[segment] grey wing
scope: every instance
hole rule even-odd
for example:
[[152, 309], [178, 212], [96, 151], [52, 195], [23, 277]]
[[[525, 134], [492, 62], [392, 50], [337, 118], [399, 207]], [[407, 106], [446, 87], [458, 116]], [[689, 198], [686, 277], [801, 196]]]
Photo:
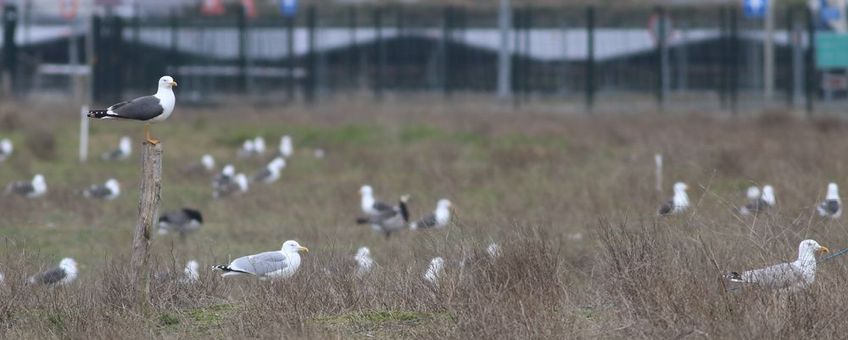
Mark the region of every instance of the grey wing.
[[270, 170], [266, 167], [261, 171], [254, 176], [253, 179], [255, 181], [263, 181], [268, 178], [272, 175]]
[[66, 277], [66, 273], [63, 269], [59, 268], [54, 268], [43, 273], [38, 277], [37, 282], [44, 284], [54, 284], [60, 281]]
[[149, 120], [163, 113], [164, 109], [161, 105], [159, 99], [154, 96], [145, 96], [131, 100], [133, 101], [119, 103], [112, 106], [109, 109], [121, 118], [144, 121]]
[[101, 198], [105, 197], [111, 194], [111, 190], [105, 186], [103, 185], [96, 185], [89, 187], [86, 191], [90, 197]]
[[753, 283], [772, 288], [782, 288], [801, 283], [802, 277], [790, 263], [782, 263], [776, 265], [764, 268], [747, 271], [741, 274], [742, 282]]
[[34, 192], [34, 188], [30, 182], [20, 181], [9, 184], [7, 191], [15, 193], [21, 195], [26, 195], [30, 193]]
[[172, 211], [162, 216], [159, 220], [160, 224], [164, 222], [169, 228], [174, 229], [179, 229], [189, 222], [188, 216], [181, 211]]
[[263, 276], [269, 273], [283, 269], [288, 266], [287, 258], [281, 253], [277, 251], [271, 251], [249, 256], [242, 257], [235, 260], [230, 264], [230, 268], [250, 273], [259, 276]]
[[428, 215], [418, 220], [415, 224], [417, 228], [427, 228], [432, 227], [437, 225], [437, 222], [435, 214], [428, 214]]
[[825, 210], [830, 214], [835, 214], [839, 211], [840, 205], [838, 201], [836, 200], [827, 200], [824, 205], [825, 205]]
[[667, 203], [662, 204], [658, 210], [659, 215], [666, 215], [671, 213], [673, 209], [674, 206], [673, 201], [669, 200], [671, 201], [665, 202]]
[[388, 212], [392, 214], [395, 210], [395, 208], [394, 207], [388, 204], [381, 202], [378, 201], [373, 204], [373, 208], [381, 214], [381, 215]]

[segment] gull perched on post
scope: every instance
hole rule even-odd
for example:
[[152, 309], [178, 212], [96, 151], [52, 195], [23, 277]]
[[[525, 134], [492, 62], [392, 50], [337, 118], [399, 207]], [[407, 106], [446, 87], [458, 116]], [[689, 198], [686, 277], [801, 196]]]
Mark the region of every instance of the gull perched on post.
[[9, 184], [6, 189], [6, 194], [15, 194], [29, 198], [35, 198], [43, 196], [47, 191], [47, 185], [44, 176], [40, 174], [36, 174], [31, 181], [17, 181]]
[[827, 217], [832, 219], [836, 219], [840, 217], [842, 212], [841, 209], [841, 200], [838, 191], [838, 187], [836, 183], [829, 183], [827, 189], [827, 193], [825, 201], [821, 202], [817, 208], [819, 215], [823, 217]]
[[170, 76], [162, 76], [158, 82], [158, 90], [154, 95], [141, 97], [128, 101], [121, 102], [113, 105], [105, 109], [93, 110], [89, 111], [88, 117], [98, 119], [124, 119], [144, 122], [145, 139], [149, 143], [155, 145], [160, 141], [151, 137], [149, 131], [150, 124], [166, 120], [173, 112], [175, 105], [175, 96], [172, 87], [177, 86], [177, 82]]
[[662, 204], [658, 210], [658, 214], [661, 215], [678, 214], [684, 212], [689, 206], [689, 202], [688, 195], [686, 191], [688, 187], [684, 182], [678, 182], [673, 185], [674, 193], [672, 199]]
[[5, 161], [13, 152], [14, 146], [13, 148], [13, 143], [7, 138], [3, 138], [5, 139], [0, 140], [0, 162]]
[[782, 263], [764, 268], [746, 271], [741, 273], [735, 272], [731, 272], [725, 276], [732, 282], [741, 283], [749, 283], [754, 284], [768, 288], [792, 291], [806, 288], [815, 281], [815, 273], [817, 264], [815, 254], [821, 252], [829, 252], [829, 249], [820, 245], [816, 241], [807, 239], [801, 242], [799, 246], [798, 257], [794, 262]]
[[31, 284], [38, 284], [51, 285], [55, 284], [64, 285], [71, 283], [76, 279], [78, 274], [76, 261], [71, 258], [65, 258], [60, 261], [59, 266], [33, 276], [29, 278], [28, 282]]
[[131, 154], [132, 150], [131, 141], [130, 137], [125, 136], [120, 139], [119, 143], [118, 148], [104, 153], [101, 155], [101, 159], [106, 160], [124, 160], [128, 158]]
[[308, 248], [300, 246], [297, 241], [289, 240], [282, 245], [281, 251], [272, 251], [241, 257], [233, 261], [228, 265], [219, 265], [213, 266], [213, 269], [223, 271], [222, 277], [241, 275], [243, 274], [252, 275], [264, 279], [287, 278], [291, 276], [296, 272], [300, 265], [301, 260], [300, 251], [308, 252]]
[[115, 178], [110, 178], [103, 184], [99, 184], [93, 185], [87, 188], [83, 192], [83, 196], [87, 198], [95, 198], [107, 200], [112, 200], [118, 197], [121, 191], [119, 182]]
[[436, 228], [443, 228], [450, 222], [451, 216], [451, 209], [453, 205], [451, 201], [447, 199], [440, 199], [437, 203], [436, 209], [430, 214], [423, 217], [409, 226], [413, 230], [419, 229]]

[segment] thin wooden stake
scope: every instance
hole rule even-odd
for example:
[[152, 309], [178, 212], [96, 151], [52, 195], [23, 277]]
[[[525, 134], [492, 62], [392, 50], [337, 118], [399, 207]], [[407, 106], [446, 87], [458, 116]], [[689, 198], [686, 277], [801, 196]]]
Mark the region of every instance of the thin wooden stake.
[[148, 267], [151, 230], [159, 209], [160, 200], [162, 165], [162, 144], [153, 145], [145, 141], [141, 147], [142, 169], [140, 187], [139, 213], [134, 235], [131, 260], [131, 276], [135, 285], [135, 290], [142, 295], [138, 296], [146, 303], [149, 299], [149, 286]]

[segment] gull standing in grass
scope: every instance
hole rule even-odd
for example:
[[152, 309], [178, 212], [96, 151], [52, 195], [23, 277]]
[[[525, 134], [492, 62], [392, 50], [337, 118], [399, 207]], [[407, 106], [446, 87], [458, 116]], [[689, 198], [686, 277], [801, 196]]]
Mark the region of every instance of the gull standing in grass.
[[191, 284], [195, 283], [199, 281], [199, 263], [195, 260], [191, 260], [187, 262], [183, 272], [183, 277], [178, 282], [186, 284]]
[[285, 135], [281, 137], [278, 149], [278, 155], [285, 158], [290, 158], [294, 153], [292, 141], [291, 137], [289, 135]]
[[657, 213], [660, 215], [679, 214], [685, 212], [689, 206], [689, 200], [687, 192], [688, 186], [682, 182], [678, 182], [673, 185], [674, 194], [672, 198], [660, 206]]
[[183, 209], [167, 212], [159, 217], [157, 226], [159, 235], [164, 235], [170, 232], [176, 232], [180, 234], [180, 239], [184, 241], [187, 235], [201, 229], [203, 222], [203, 218], [201, 212], [195, 209], [189, 208], [181, 208]]
[[760, 197], [761, 199], [761, 194], [760, 189], [756, 186], [752, 186], [747, 189], [746, 193], [747, 203], [740, 207], [739, 211], [741, 215], [754, 215], [758, 214], [761, 210], [765, 208], [764, 204], [761, 204]]
[[248, 181], [246, 176], [242, 173], [236, 174], [233, 166], [229, 164], [223, 168], [221, 173], [214, 178], [212, 183], [213, 189], [213, 198], [217, 198], [226, 196], [236, 192], [245, 193], [248, 189]]
[[825, 200], [818, 205], [817, 210], [820, 216], [827, 217], [832, 219], [836, 219], [840, 217], [842, 212], [841, 209], [841, 200], [838, 191], [838, 187], [836, 183], [829, 183], [827, 189], [827, 194]]
[[254, 138], [253, 146], [254, 144], [254, 150], [256, 155], [263, 155], [266, 149], [266, 144], [264, 138], [260, 136], [258, 136]]
[[17, 181], [9, 184], [6, 189], [6, 194], [14, 194], [30, 198], [35, 198], [43, 196], [47, 191], [47, 187], [45, 177], [40, 174], [36, 174], [31, 181]]
[[360, 188], [359, 192], [361, 199], [361, 208], [364, 214], [370, 217], [377, 217], [387, 213], [393, 212], [394, 208], [390, 205], [383, 202], [378, 201], [374, 196], [372, 187], [369, 185], [364, 185]]
[[28, 282], [31, 284], [35, 284], [54, 285], [52, 284], [67, 285], [74, 281], [77, 277], [78, 273], [76, 260], [69, 258], [65, 258], [60, 261], [59, 266], [33, 276], [29, 278]]
[[14, 146], [13, 148], [13, 143], [7, 138], [3, 138], [5, 139], [0, 140], [0, 162], [4, 161], [10, 157], [13, 152]]
[[100, 184], [92, 185], [84, 190], [83, 191], [83, 196], [87, 198], [94, 198], [108, 200], [112, 200], [118, 197], [121, 191], [119, 182], [113, 178], [109, 178], [104, 184]]
[[776, 198], [773, 187], [770, 185], [765, 185], [762, 190], [762, 193], [761, 200], [766, 206], [770, 208], [774, 208], [776, 205]]
[[451, 209], [453, 205], [451, 201], [447, 199], [440, 199], [437, 203], [436, 209], [430, 214], [423, 217], [409, 226], [412, 230], [421, 229], [436, 228], [438, 229], [447, 226], [451, 219]]
[[366, 274], [372, 270], [375, 264], [374, 260], [370, 257], [370, 249], [367, 247], [360, 247], [357, 252], [354, 258], [357, 264], [357, 267], [355, 273], [356, 277], [362, 277]]
[[101, 155], [101, 159], [109, 161], [120, 160], [124, 160], [128, 158], [131, 154], [132, 150], [131, 141], [130, 137], [125, 136], [120, 139], [118, 147], [116, 149], [106, 152]]
[[438, 285], [439, 278], [442, 276], [444, 269], [444, 259], [441, 257], [436, 257], [431, 260], [427, 270], [422, 277], [427, 281], [431, 283], [431, 284]]
[[237, 154], [238, 156], [243, 158], [252, 156], [256, 154], [256, 151], [254, 141], [249, 139], [250, 140], [245, 140], [242, 146], [239, 150]]
[[286, 161], [281, 157], [276, 157], [269, 163], [264, 167], [262, 171], [253, 176], [253, 181], [268, 184], [272, 183], [278, 180], [280, 176], [280, 172], [284, 169], [286, 165]]
[[359, 224], [370, 224], [374, 231], [383, 233], [387, 239], [390, 237], [391, 233], [405, 229], [409, 220], [409, 214], [407, 206], [409, 195], [402, 195], [397, 206], [393, 207], [389, 210], [381, 210], [381, 214], [357, 218], [356, 223]]
[[754, 284], [767, 288], [794, 291], [806, 288], [815, 281], [816, 264], [816, 253], [823, 252], [821, 253], [829, 252], [829, 249], [812, 240], [805, 240], [800, 243], [798, 253], [798, 258], [793, 262], [779, 264], [764, 268], [746, 271], [741, 273], [735, 272], [731, 272], [725, 276], [732, 282]]
[[159, 144], [158, 140], [151, 137], [149, 131], [150, 124], [160, 122], [166, 120], [173, 112], [175, 105], [175, 96], [173, 91], [173, 87], [177, 86], [177, 82], [170, 76], [162, 76], [158, 82], [158, 90], [154, 95], [141, 97], [128, 101], [118, 103], [111, 106], [106, 109], [92, 110], [89, 111], [88, 117], [96, 119], [119, 119], [140, 121], [145, 123], [144, 127], [145, 137], [146, 141], [154, 145]]
[[308, 248], [301, 246], [297, 241], [289, 240], [282, 244], [281, 250], [277, 251], [272, 251], [241, 257], [233, 261], [228, 265], [219, 265], [213, 266], [213, 269], [223, 271], [222, 277], [234, 276], [246, 274], [255, 276], [261, 279], [287, 278], [293, 275], [299, 267], [301, 262], [300, 251], [308, 252]]
[[182, 171], [188, 174], [207, 174], [212, 173], [215, 169], [215, 160], [213, 156], [209, 154], [203, 154], [199, 162], [194, 162], [185, 167]]

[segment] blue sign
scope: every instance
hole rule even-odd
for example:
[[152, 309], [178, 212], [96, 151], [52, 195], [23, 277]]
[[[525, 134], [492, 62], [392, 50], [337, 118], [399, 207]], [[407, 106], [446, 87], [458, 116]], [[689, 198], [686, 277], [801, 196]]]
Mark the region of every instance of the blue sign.
[[745, 17], [750, 18], [763, 18], [765, 15], [769, 5], [769, 0], [743, 0], [743, 13]]
[[280, 8], [282, 15], [289, 17], [292, 17], [296, 15], [298, 2], [297, 0], [280, 0]]

